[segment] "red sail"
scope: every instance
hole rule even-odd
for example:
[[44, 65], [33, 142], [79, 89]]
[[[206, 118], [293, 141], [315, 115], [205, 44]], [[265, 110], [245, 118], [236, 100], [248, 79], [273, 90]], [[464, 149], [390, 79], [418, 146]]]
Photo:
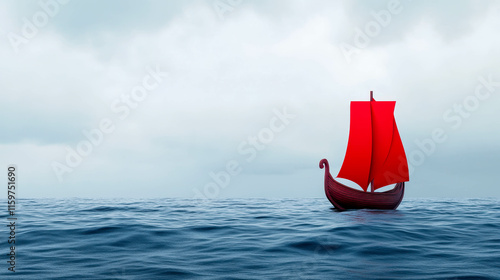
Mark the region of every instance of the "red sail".
[[388, 155], [381, 172], [377, 173], [373, 181], [373, 185], [374, 189], [377, 189], [387, 185], [396, 183], [409, 181], [409, 174], [407, 160], [404, 149], [397, 127], [395, 120], [393, 120], [393, 131], [391, 148]]
[[372, 132], [371, 115], [370, 102], [360, 101], [351, 101], [350, 116], [351, 121], [348, 144], [344, 161], [338, 177], [348, 179], [356, 183], [366, 191], [368, 187], [371, 161], [372, 147]]
[[369, 178], [369, 182], [373, 181], [377, 174], [379, 174], [383, 171], [384, 165], [390, 150], [393, 138], [393, 129], [395, 101], [373, 101], [371, 102], [372, 140], [372, 151], [371, 166]]
[[395, 106], [395, 101], [373, 101], [369, 102], [351, 102], [351, 119], [349, 139], [345, 159], [338, 176], [353, 181], [367, 191], [370, 181], [374, 190], [390, 184], [408, 181], [409, 177], [407, 162], [406, 157], [393, 114]]

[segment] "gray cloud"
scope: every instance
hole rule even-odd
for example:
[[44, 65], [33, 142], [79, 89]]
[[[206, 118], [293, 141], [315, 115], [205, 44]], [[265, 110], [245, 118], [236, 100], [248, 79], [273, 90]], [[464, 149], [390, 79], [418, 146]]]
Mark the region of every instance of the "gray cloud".
[[[0, 93], [3, 101], [0, 107], [6, 117], [0, 124], [3, 134], [0, 138], [0, 156], [5, 164], [17, 162], [25, 173], [25, 196], [193, 196], [193, 188], [202, 188], [211, 180], [209, 173], [223, 170], [228, 160], [235, 159], [242, 163], [243, 170], [220, 195], [261, 197], [272, 196], [322, 196], [323, 171], [316, 167], [323, 156], [330, 160], [333, 176], [340, 169], [346, 148], [349, 125], [349, 101], [367, 100], [369, 90], [374, 90], [376, 99], [397, 101], [395, 114], [407, 154], [419, 149], [417, 142], [429, 137], [434, 129], [442, 127], [448, 138], [415, 169], [408, 186], [408, 196], [499, 196], [500, 192], [493, 186], [497, 179], [492, 169], [499, 154], [496, 144], [500, 139], [497, 108], [500, 104], [500, 87], [496, 88], [456, 129], [442, 117], [449, 109], [455, 117], [454, 106], [474, 94], [480, 76], [499, 81], [500, 40], [494, 35], [498, 24], [498, 3], [487, 1], [478, 3], [469, 1], [403, 2], [404, 10], [348, 63], [339, 47], [340, 42], [351, 42], [354, 30], [372, 20], [371, 11], [378, 11], [388, 4], [384, 1], [289, 1], [285, 2], [247, 1], [236, 7], [221, 21], [211, 1], [175, 2], [107, 2], [82, 1], [70, 3], [15, 54], [8, 40], [0, 41]], [[97, 128], [102, 118], [112, 119], [117, 128], [59, 183], [51, 167], [53, 161], [64, 162], [68, 148], [74, 149], [85, 138], [80, 131]], [[130, 92], [139, 83], [151, 65], [160, 65], [170, 76], [156, 89], [123, 121], [109, 108], [113, 101]], [[268, 126], [274, 109], [286, 107], [297, 117], [250, 163], [238, 151], [239, 144]], [[22, 29], [22, 18], [37, 10], [37, 2], [9, 3], [4, 7], [10, 12], [0, 19], [4, 33]]]

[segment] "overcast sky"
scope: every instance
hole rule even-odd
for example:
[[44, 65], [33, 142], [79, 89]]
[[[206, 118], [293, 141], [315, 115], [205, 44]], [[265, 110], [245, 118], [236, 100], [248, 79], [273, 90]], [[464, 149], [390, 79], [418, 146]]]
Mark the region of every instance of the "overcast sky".
[[406, 192], [406, 197], [499, 197], [500, 125], [500, 36], [500, 1], [288, 1], [213, 0], [197, 1], [2, 1], [0, 5], [0, 108], [0, 159], [5, 181], [7, 164], [18, 165], [20, 197], [323, 197], [323, 171], [317, 167], [321, 158], [330, 160], [332, 174], [336, 176], [344, 158], [349, 130], [349, 103], [353, 100], [367, 100], [372, 89], [377, 100], [396, 100], [395, 116], [411, 168], [410, 180]]

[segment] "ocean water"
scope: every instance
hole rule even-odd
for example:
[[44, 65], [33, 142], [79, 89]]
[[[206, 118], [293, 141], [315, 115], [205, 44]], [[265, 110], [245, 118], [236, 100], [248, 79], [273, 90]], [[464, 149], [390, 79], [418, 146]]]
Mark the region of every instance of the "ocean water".
[[[336, 212], [326, 198], [314, 199], [226, 199], [206, 202], [184, 199], [123, 200], [51, 199], [20, 200], [17, 226], [16, 273], [8, 272], [6, 261], [8, 257], [4, 254], [0, 279], [500, 279], [500, 200], [496, 199], [404, 199], [397, 211], [363, 210]], [[8, 252], [6, 227], [2, 226], [0, 238], [4, 239], [2, 252]], [[5, 211], [1, 217], [7, 225]]]

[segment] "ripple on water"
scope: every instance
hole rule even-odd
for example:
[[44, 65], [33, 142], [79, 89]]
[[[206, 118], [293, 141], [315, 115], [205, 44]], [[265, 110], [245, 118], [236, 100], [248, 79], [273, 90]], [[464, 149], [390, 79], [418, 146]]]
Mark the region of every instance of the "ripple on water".
[[[444, 199], [406, 199], [396, 211], [361, 210], [342, 212], [333, 211], [327, 199], [226, 199], [199, 204], [187, 199], [117, 200], [63, 199], [32, 199], [21, 201], [17, 250], [19, 257], [17, 279], [277, 279], [423, 279], [500, 279], [500, 201], [493, 199], [448, 200]], [[0, 272], [0, 279], [9, 279], [6, 269]]]

